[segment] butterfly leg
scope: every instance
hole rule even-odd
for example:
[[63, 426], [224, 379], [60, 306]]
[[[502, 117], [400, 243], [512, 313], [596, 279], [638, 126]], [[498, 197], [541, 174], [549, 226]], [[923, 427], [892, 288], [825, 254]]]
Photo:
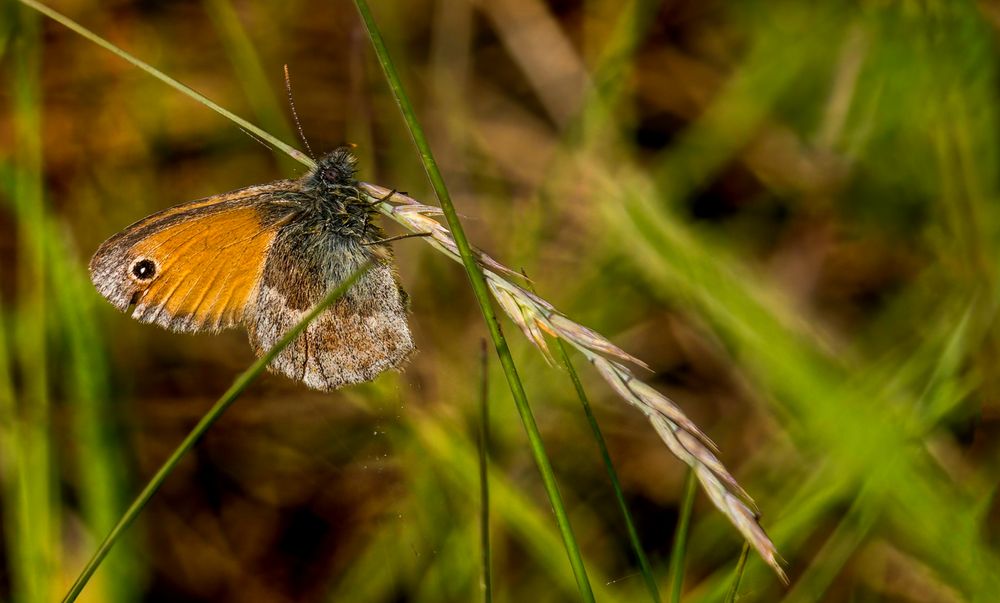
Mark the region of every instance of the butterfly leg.
[[391, 242], [408, 238], [432, 236], [432, 233], [426, 232], [419, 233], [412, 233], [390, 237], [385, 239], [361, 243], [364, 246], [385, 244]]
[[381, 202], [390, 200], [395, 194], [400, 194], [405, 196], [409, 194], [405, 191], [399, 191], [395, 189], [391, 189], [387, 194], [377, 200]]

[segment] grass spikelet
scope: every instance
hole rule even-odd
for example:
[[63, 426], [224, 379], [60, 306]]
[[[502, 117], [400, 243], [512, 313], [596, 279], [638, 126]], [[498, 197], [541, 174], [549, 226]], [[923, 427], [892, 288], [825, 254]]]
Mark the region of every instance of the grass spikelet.
[[521, 303], [517, 297], [504, 288], [500, 287], [492, 280], [488, 280], [488, 285], [492, 294], [504, 311], [532, 344], [540, 351], [549, 365], [554, 367], [555, 361], [549, 349], [541, 328], [544, 323], [537, 318], [532, 306]]
[[[626, 367], [606, 356], [645, 367], [645, 363], [617, 347], [602, 335], [563, 316], [551, 303], [504, 278], [501, 274], [517, 274], [476, 249], [476, 258], [480, 263], [490, 291], [509, 317], [551, 363], [551, 356], [540, 330], [561, 339], [582, 353], [621, 398], [647, 415], [657, 433], [675, 456], [691, 467], [711, 500], [770, 566], [783, 583], [788, 581], [773, 543], [761, 526], [755, 503], [713, 452], [717, 447], [707, 435], [671, 400], [637, 378]], [[456, 261], [460, 259], [447, 228], [431, 218], [435, 212], [411, 198], [367, 182], [363, 187], [376, 201], [382, 199], [380, 211], [411, 231], [432, 234], [430, 243]]]

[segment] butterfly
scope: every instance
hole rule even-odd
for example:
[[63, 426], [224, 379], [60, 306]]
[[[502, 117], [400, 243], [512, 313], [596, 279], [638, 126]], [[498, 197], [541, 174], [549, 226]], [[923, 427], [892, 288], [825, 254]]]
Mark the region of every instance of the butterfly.
[[385, 370], [400, 367], [415, 349], [407, 320], [407, 298], [395, 272], [391, 249], [374, 221], [374, 202], [359, 191], [356, 175], [357, 160], [349, 148], [343, 146], [317, 160], [316, 167], [302, 177], [253, 186], [181, 204], [150, 215], [109, 238], [96, 251], [89, 264], [91, 279], [100, 294], [122, 312], [131, 308], [132, 318], [180, 332], [218, 331], [243, 325], [258, 357], [271, 347], [331, 290], [369, 261], [373, 264], [343, 296], [321, 314], [269, 364], [269, 369], [322, 391], [371, 380]]

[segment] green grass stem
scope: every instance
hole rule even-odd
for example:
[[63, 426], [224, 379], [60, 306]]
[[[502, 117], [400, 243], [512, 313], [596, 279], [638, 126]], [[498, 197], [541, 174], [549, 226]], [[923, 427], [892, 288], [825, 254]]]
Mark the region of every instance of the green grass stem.
[[418, 151], [457, 246], [475, 296], [483, 314], [523, 424], [527, 433], [531, 449], [553, 509], [577, 582], [581, 598], [586, 601], [594, 601], [594, 595], [587, 576], [585, 566], [560, 494], [553, 470], [507, 343], [493, 309], [484, 276], [476, 261], [448, 191], [417, 117], [366, 0], [355, 0], [355, 4], [363, 21], [387, 81]]
[[10, 560], [8, 570], [11, 582], [12, 596], [23, 600], [25, 563], [18, 555], [23, 555], [28, 544], [21, 541], [22, 529], [23, 499], [21, 495], [19, 472], [23, 467], [22, 453], [23, 455], [22, 433], [17, 411], [16, 397], [12, 378], [11, 354], [7, 351], [12, 347], [8, 341], [6, 308], [0, 305], [0, 489], [4, 512], [2, 516], [3, 522], [6, 550]]
[[101, 544], [63, 599], [63, 603], [70, 603], [76, 600], [89, 580], [113, 546], [146, 505], [183, 457], [226, 410], [259, 375], [263, 373], [269, 363], [302, 332], [324, 310], [344, 294], [371, 265], [365, 264], [328, 294], [294, 327], [290, 330], [267, 352], [241, 374], [203, 417], [149, 481]]
[[744, 541], [731, 584], [725, 599], [725, 603], [735, 603], [738, 595], [740, 585], [750, 550], [750, 546], [748, 542]]
[[19, 9], [14, 27], [12, 80], [10, 87], [15, 146], [12, 203], [17, 225], [18, 252], [16, 322], [14, 326], [14, 344], [23, 378], [14, 408], [19, 434], [15, 473], [17, 502], [12, 506], [16, 525], [11, 553], [14, 557], [12, 582], [18, 600], [31, 603], [51, 601], [54, 578], [60, 574], [59, 533], [59, 497], [56, 479], [57, 460], [53, 452], [52, 409], [49, 384], [48, 305], [48, 268], [46, 260], [44, 224], [46, 214], [42, 175], [40, 23], [35, 14]]
[[[508, 552], [519, 551], [520, 559], [545, 575], [546, 594], [553, 600], [572, 600], [577, 593], [576, 579], [571, 567], [563, 561], [564, 545], [556, 527], [551, 521], [548, 510], [534, 502], [532, 492], [521, 485], [517, 476], [507, 476], [500, 466], [492, 465], [490, 469], [491, 514], [495, 517], [495, 523], [501, 523], [509, 540], [517, 543], [516, 548], [508, 544]], [[461, 425], [456, 422], [446, 422], [437, 417], [424, 417], [416, 420], [407, 426], [420, 441], [421, 459], [432, 458], [440, 475], [446, 476], [456, 489], [474, 500], [478, 481], [478, 461], [474, 443], [462, 436]], [[635, 601], [634, 591], [623, 593], [611, 577], [596, 567], [593, 571], [593, 584], [596, 596], [601, 602]], [[504, 541], [494, 538], [494, 549], [498, 549]], [[350, 590], [342, 590], [340, 594], [349, 594]]]
[[481, 509], [480, 516], [480, 530], [482, 565], [482, 579], [483, 599], [485, 603], [492, 603], [492, 568], [490, 536], [489, 483], [488, 471], [489, 467], [489, 419], [488, 358], [487, 345], [484, 339], [482, 343], [481, 362], [482, 369], [480, 386], [478, 431]]
[[697, 490], [697, 479], [694, 470], [689, 470], [687, 476], [678, 523], [674, 539], [670, 563], [671, 587], [671, 603], [680, 603], [683, 585], [685, 561], [687, 548], [687, 540], [693, 509], [693, 505]]
[[[39, 221], [30, 228], [23, 224], [25, 237], [37, 239], [47, 267], [46, 294], [51, 303], [51, 326], [47, 328], [52, 347], [65, 351], [66, 358], [51, 367], [54, 378], [66, 384], [61, 396], [72, 422], [72, 465], [64, 470], [79, 473], [74, 483], [82, 519], [91, 533], [103, 534], [111, 529], [125, 505], [127, 479], [121, 440], [116, 431], [117, 414], [121, 409], [115, 408], [109, 393], [101, 334], [94, 317], [94, 297], [89, 279], [78, 270], [78, 263], [60, 222], [51, 212], [46, 211], [35, 217]], [[5, 514], [11, 576], [22, 574], [18, 561], [26, 568], [22, 572], [33, 575], [38, 571], [23, 560], [30, 556], [24, 551], [34, 542], [17, 535], [23, 531], [15, 523], [27, 522], [22, 499], [17, 493], [16, 484], [27, 482], [20, 476], [23, 471], [34, 473], [26, 458], [23, 412], [17, 404], [10, 373], [13, 360], [22, 361], [26, 347], [17, 346], [13, 358], [0, 347], [0, 388], [0, 458], [4, 458], [3, 508], [10, 512]], [[94, 594], [99, 601], [135, 601], [136, 580], [142, 559], [120, 543], [105, 562], [107, 581], [101, 584], [102, 591]], [[19, 170], [3, 165], [0, 174], [0, 199], [10, 202], [14, 210], [18, 199], [15, 183]], [[31, 580], [14, 580], [15, 602], [29, 597], [21, 587]], [[2, 318], [17, 324], [19, 315]], [[0, 327], [0, 340], [6, 341]], [[73, 557], [72, 551], [63, 557]]]
[[569, 374], [600, 452], [603, 461], [614, 491], [617, 503], [624, 519], [630, 543], [639, 565], [648, 592], [652, 600], [657, 603], [661, 600], [658, 587], [650, 564], [642, 547], [640, 539], [628, 506], [615, 468], [601, 430], [592, 409], [587, 395], [579, 376], [574, 367], [562, 339], [555, 339], [560, 355], [560, 359]]
[[[111, 530], [128, 501], [132, 489], [128, 485], [125, 443], [120, 435], [121, 411], [108, 381], [107, 357], [91, 283], [76, 261], [66, 261], [75, 256], [62, 237], [61, 226], [54, 218], [46, 222], [47, 255], [51, 272], [51, 289], [68, 355], [60, 375], [69, 385], [66, 402], [72, 412], [74, 447], [72, 470], [79, 475], [75, 485], [80, 501], [80, 510], [90, 533], [98, 538]], [[139, 598], [138, 585], [143, 559], [127, 542], [121, 542], [104, 563], [106, 580], [100, 582], [100, 590], [94, 598], [106, 602], [128, 603]]]

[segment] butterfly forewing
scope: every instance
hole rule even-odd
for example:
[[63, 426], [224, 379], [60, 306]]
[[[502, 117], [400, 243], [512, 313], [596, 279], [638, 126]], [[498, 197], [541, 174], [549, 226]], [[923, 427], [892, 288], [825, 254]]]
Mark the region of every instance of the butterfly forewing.
[[100, 293], [122, 311], [134, 304], [133, 318], [181, 331], [216, 330], [240, 324], [248, 303], [254, 301], [268, 251], [280, 227], [295, 210], [290, 208], [283, 212], [281, 205], [267, 202], [273, 195], [291, 187], [291, 182], [283, 181], [268, 185], [251, 187], [166, 209], [139, 221], [107, 241], [97, 250], [90, 264], [91, 278]]

